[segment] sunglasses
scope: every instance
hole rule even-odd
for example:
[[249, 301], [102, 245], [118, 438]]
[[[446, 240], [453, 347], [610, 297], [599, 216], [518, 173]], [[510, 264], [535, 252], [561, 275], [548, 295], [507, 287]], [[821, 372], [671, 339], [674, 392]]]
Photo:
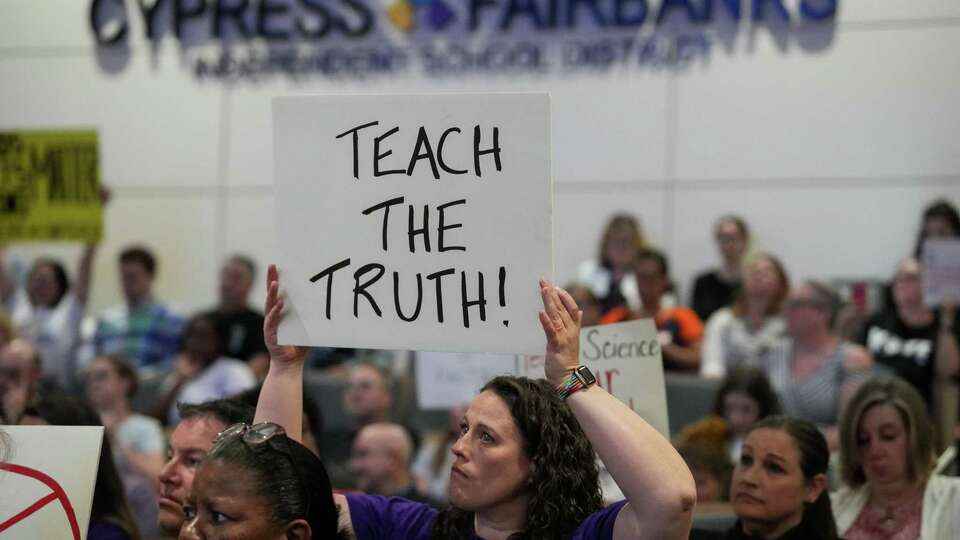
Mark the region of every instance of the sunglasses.
[[208, 455], [215, 458], [218, 452], [239, 438], [245, 444], [251, 447], [259, 447], [264, 446], [286, 457], [292, 468], [305, 501], [304, 517], [309, 515], [311, 503], [311, 495], [303, 482], [303, 474], [287, 448], [280, 444], [267, 444], [274, 438], [287, 435], [284, 428], [278, 424], [271, 422], [262, 422], [251, 426], [245, 423], [234, 424], [218, 434]]
[[244, 443], [252, 446], [256, 446], [264, 444], [271, 439], [278, 436], [286, 434], [285, 430], [278, 424], [270, 422], [262, 422], [251, 426], [245, 423], [236, 423], [219, 433], [214, 441], [214, 445], [209, 454], [214, 454], [238, 437], [242, 439]]
[[787, 300], [784, 304], [785, 309], [810, 308], [821, 310], [827, 309], [827, 306], [822, 302], [812, 299], [799, 298]]

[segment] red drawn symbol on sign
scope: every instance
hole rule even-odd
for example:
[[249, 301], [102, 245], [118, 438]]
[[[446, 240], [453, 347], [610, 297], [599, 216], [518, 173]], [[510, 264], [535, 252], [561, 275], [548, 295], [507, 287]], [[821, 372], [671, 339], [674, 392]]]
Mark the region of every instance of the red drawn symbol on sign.
[[15, 474], [19, 474], [39, 481], [51, 489], [51, 493], [38, 500], [20, 512], [0, 524], [0, 533], [33, 514], [54, 500], [58, 500], [63, 508], [71, 528], [74, 540], [81, 540], [80, 530], [73, 507], [65, 492], [58, 482], [48, 475], [40, 471], [23, 466], [14, 464], [0, 463], [0, 470], [5, 470]]

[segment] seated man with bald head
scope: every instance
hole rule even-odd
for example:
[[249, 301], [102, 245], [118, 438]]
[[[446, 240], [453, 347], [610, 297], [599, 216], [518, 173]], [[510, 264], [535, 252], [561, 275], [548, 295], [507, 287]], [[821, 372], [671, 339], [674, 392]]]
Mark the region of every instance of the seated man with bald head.
[[440, 503], [421, 493], [415, 484], [410, 468], [413, 452], [413, 442], [408, 432], [402, 425], [388, 422], [376, 422], [368, 425], [361, 429], [354, 441], [350, 463], [350, 468], [356, 480], [357, 488], [369, 494], [401, 497], [413, 501], [426, 503], [439, 508]]

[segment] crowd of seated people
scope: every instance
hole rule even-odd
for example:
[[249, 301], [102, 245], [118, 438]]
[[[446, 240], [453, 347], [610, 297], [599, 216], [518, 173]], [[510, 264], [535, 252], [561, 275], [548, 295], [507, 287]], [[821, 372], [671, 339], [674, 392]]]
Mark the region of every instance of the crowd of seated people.
[[[652, 488], [656, 495], [722, 502], [736, 520], [725, 532], [694, 530], [692, 538], [941, 538], [959, 530], [960, 484], [933, 471], [939, 452], [953, 442], [937, 431], [936, 382], [955, 381], [960, 371], [960, 326], [952, 300], [931, 308], [923, 302], [923, 242], [929, 238], [960, 237], [960, 219], [951, 204], [938, 200], [924, 212], [913, 255], [897, 262], [885, 303], [849, 335], [837, 331], [842, 299], [825, 281], [808, 279], [791, 284], [785, 267], [774, 254], [757, 250], [746, 221], [736, 216], [722, 216], [713, 228], [722, 264], [695, 277], [688, 309], [680, 300], [666, 253], [648, 244], [635, 217], [615, 215], [604, 233], [597, 258], [581, 265], [578, 278], [550, 309], [576, 328], [649, 317], [657, 325], [665, 370], [721, 381], [710, 416], [677, 430], [672, 447], [630, 411], [585, 409], [561, 414], [565, 436], [587, 445], [590, 467], [562, 471], [580, 492], [553, 499], [544, 490], [565, 489], [548, 482], [538, 466], [558, 467], [562, 456], [542, 455], [536, 440], [557, 436], [517, 415], [528, 399], [552, 416], [556, 405], [539, 389], [511, 379], [490, 381], [479, 399], [450, 411], [449, 421], [424, 436], [399, 414], [395, 372], [358, 358], [323, 373], [340, 382], [344, 397], [337, 411], [319, 411], [301, 377], [279, 394], [270, 370], [278, 360], [263, 314], [247, 305], [258, 268], [247, 256], [230, 256], [221, 268], [218, 304], [188, 317], [155, 296], [153, 286], [159, 266], [147, 247], [131, 246], [117, 258], [124, 303], [97, 316], [96, 330], [85, 344], [80, 328], [89, 292], [95, 244], [82, 249], [73, 281], [58, 260], [35, 260], [21, 286], [7, 271], [0, 273], [0, 393], [3, 424], [104, 425], [106, 432], [89, 538], [221, 538], [253, 534], [293, 538], [370, 537], [501, 537], [495, 516], [508, 515], [508, 529], [593, 539], [587, 528], [632, 537], [648, 521], [665, 537], [686, 537], [693, 509], [656, 499], [642, 504], [637, 493]], [[604, 507], [592, 453], [596, 451], [628, 502]], [[631, 442], [645, 448], [643, 457], [667, 464], [659, 473], [621, 452]], [[608, 413], [636, 429], [623, 441], [604, 430]], [[559, 503], [578, 505], [573, 513], [533, 519], [532, 513]], [[677, 493], [659, 492], [651, 482], [666, 471], [679, 480]], [[214, 501], [243, 511], [244, 519], [222, 524]], [[508, 461], [487, 445], [511, 431], [498, 445], [521, 444]], [[324, 413], [345, 417], [340, 438], [324, 425]], [[502, 485], [488, 470], [527, 483]], [[400, 506], [392, 496], [425, 505]], [[159, 381], [140, 395], [141, 381]], [[395, 519], [411, 528], [392, 530]], [[256, 385], [267, 378], [266, 393]]]

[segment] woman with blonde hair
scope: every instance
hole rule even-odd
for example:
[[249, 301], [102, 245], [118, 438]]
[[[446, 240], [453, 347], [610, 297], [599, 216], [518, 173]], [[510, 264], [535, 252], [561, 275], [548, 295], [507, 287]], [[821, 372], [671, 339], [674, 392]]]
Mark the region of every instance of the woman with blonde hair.
[[578, 268], [577, 281], [588, 285], [600, 303], [602, 314], [614, 308], [624, 306], [631, 311], [640, 309], [640, 300], [636, 279], [633, 272], [633, 263], [637, 254], [647, 245], [638, 220], [629, 214], [614, 214], [605, 227], [596, 258], [584, 261]]
[[955, 538], [960, 528], [960, 480], [932, 474], [936, 460], [933, 428], [921, 395], [908, 383], [898, 378], [878, 377], [865, 382], [853, 396], [844, 411], [840, 426], [841, 446], [841, 473], [845, 486], [831, 497], [839, 533], [848, 540], [875, 539], [928, 539]]
[[783, 266], [777, 258], [767, 253], [757, 253], [746, 260], [743, 271], [744, 281], [735, 301], [732, 305], [715, 312], [706, 322], [701, 369], [701, 376], [722, 378], [728, 370], [741, 366], [759, 366], [763, 354], [777, 343], [785, 331], [785, 324], [781, 314], [784, 302], [789, 291], [789, 279]]

